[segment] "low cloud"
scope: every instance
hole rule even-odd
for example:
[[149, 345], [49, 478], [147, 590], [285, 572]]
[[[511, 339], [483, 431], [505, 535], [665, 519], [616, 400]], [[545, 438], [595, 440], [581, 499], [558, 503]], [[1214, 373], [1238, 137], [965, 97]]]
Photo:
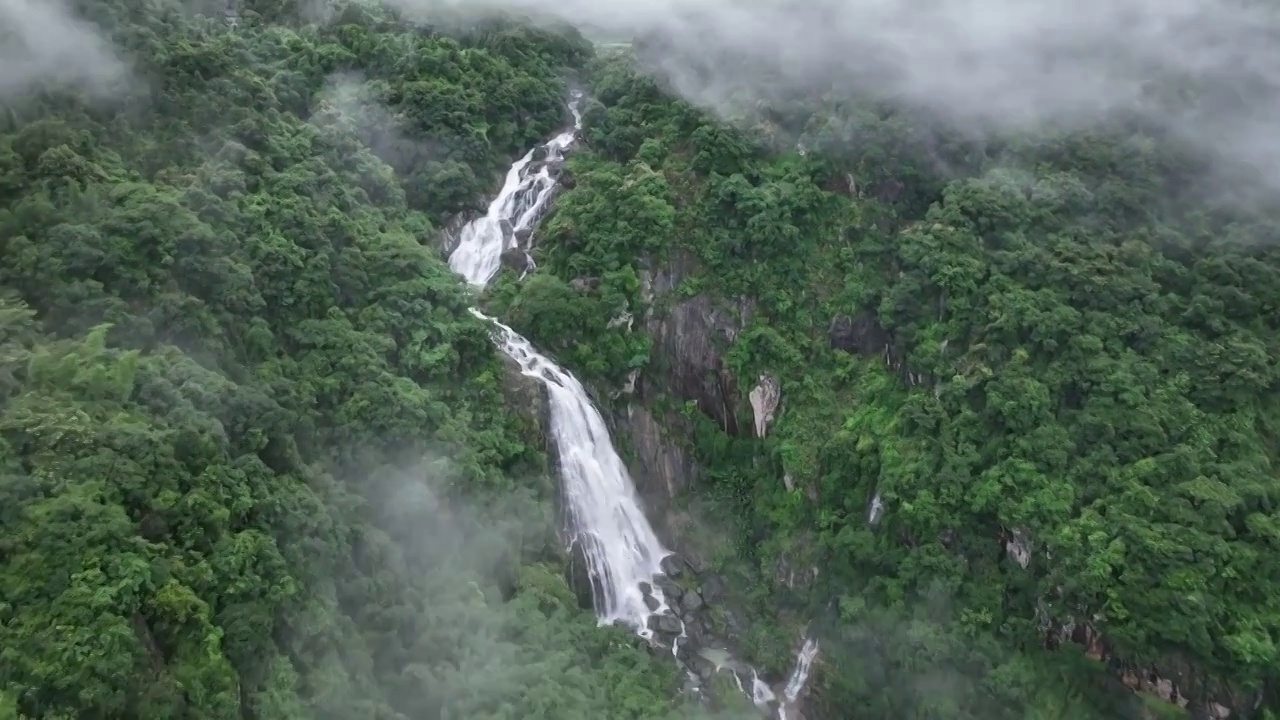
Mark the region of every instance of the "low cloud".
[[62, 0], [0, 0], [0, 106], [23, 94], [47, 86], [70, 86], [95, 94], [107, 95], [112, 87], [126, 76], [128, 69], [109, 41], [90, 23], [74, 16]]
[[646, 35], [671, 48], [657, 66], [678, 92], [697, 104], [728, 112], [747, 103], [802, 91], [810, 94], [834, 88], [869, 93], [925, 109], [951, 123], [981, 130], [1024, 130], [1048, 123], [1061, 127], [1083, 127], [1115, 113], [1156, 106], [1151, 97], [1158, 79], [1166, 101], [1183, 78], [1199, 78], [1201, 94], [1181, 98], [1176, 122], [1167, 119], [1167, 109], [1151, 110], [1149, 118], [1163, 121], [1203, 151], [1255, 170], [1280, 187], [1280, 136], [1271, 130], [1271, 119], [1280, 114], [1280, 24], [1276, 10], [1257, 0], [834, 0], [560, 0], [394, 0], [403, 7], [513, 11], [561, 19], [611, 35]]

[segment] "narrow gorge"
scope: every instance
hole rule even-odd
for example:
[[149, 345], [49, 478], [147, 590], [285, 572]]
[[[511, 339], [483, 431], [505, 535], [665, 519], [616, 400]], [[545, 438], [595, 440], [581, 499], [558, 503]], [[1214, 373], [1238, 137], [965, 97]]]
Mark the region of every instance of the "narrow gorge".
[[[663, 546], [646, 515], [625, 463], [616, 451], [604, 418], [579, 380], [534, 348], [533, 344], [502, 323], [474, 309], [473, 313], [493, 324], [498, 345], [524, 376], [535, 379], [545, 388], [551, 449], [561, 484], [560, 495], [566, 522], [565, 537], [570, 555], [583, 561], [590, 585], [592, 602], [601, 624], [622, 623], [656, 648], [666, 648], [689, 676], [689, 688], [697, 693], [713, 674], [726, 670], [739, 690], [757, 706], [783, 720], [800, 717], [797, 705], [820, 647], [813, 638], [801, 638], [793, 670], [776, 691], [753, 668], [738, 661], [718, 645], [703, 615], [704, 603], [697, 588], [684, 588], [674, 580], [686, 572], [683, 562]], [[454, 238], [446, 237], [450, 267], [475, 288], [484, 289], [511, 253], [522, 259], [521, 278], [534, 266], [526, 245], [555, 194], [559, 167], [582, 126], [583, 93], [575, 92], [567, 106], [574, 119], [573, 127], [525, 153], [506, 173], [504, 184], [483, 215], [463, 225]]]

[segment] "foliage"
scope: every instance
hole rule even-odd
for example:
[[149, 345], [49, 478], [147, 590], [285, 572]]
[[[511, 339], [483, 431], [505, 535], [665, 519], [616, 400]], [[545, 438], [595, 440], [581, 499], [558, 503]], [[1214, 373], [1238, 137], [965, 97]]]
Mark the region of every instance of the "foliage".
[[[1170, 676], [1196, 701], [1234, 697], [1243, 712], [1258, 689], [1280, 682], [1280, 566], [1277, 375], [1280, 350], [1275, 222], [1254, 209], [1210, 204], [1188, 180], [1205, 170], [1174, 141], [1152, 129], [1115, 123], [1079, 131], [1001, 138], [983, 150], [944, 136], [929, 146], [965, 176], [943, 176], [905, 114], [852, 100], [789, 109], [800, 137], [769, 128], [730, 127], [669, 96], [624, 57], [597, 63], [585, 143], [569, 164], [575, 182], [546, 223], [537, 255], [540, 271], [568, 279], [628, 267], [651, 271], [664, 258], [683, 258], [673, 292], [653, 300], [655, 311], [699, 292], [750, 305], [752, 314], [722, 358], [737, 379], [771, 371], [783, 381], [783, 404], [770, 435], [747, 453], [709, 416], [695, 418], [692, 441], [712, 483], [699, 491], [736, 505], [742, 549], [777, 604], [800, 602], [822, 616], [830, 606], [818, 705], [833, 717], [853, 707], [877, 717], [1100, 717], [1137, 712], [1112, 673]], [[772, 583], [774, 568], [799, 558], [822, 570], [817, 581], [793, 591]], [[546, 344], [584, 342], [580, 328], [546, 323], [533, 336]], [[1083, 625], [1099, 639], [1085, 649], [1061, 638]], [[1004, 544], [1025, 536], [1031, 558], [1024, 569]], [[881, 523], [867, 522], [873, 494], [887, 506]], [[557, 284], [535, 275], [525, 290], [533, 296]], [[836, 327], [861, 328], [840, 339]]]
[[243, 2], [239, 27], [195, 14], [176, 4], [115, 0], [82, 5], [128, 52], [138, 92], [107, 106], [51, 90], [20, 100], [0, 120], [0, 481], [0, 716], [17, 718], [656, 718], [684, 711], [672, 700], [676, 679], [667, 657], [651, 658], [624, 629], [600, 628], [565, 584], [543, 453], [503, 405], [502, 372], [486, 326], [467, 311], [470, 297], [432, 249], [434, 223], [476, 203], [504, 164], [562, 121], [563, 72], [591, 52], [581, 39], [498, 22], [452, 36], [409, 25], [376, 5], [340, 4], [327, 24], [301, 24], [293, 2]]

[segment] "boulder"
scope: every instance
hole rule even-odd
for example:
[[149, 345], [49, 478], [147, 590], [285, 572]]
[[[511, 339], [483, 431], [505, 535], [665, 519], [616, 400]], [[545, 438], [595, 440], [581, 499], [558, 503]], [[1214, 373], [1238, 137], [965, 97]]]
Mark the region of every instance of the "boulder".
[[682, 597], [680, 603], [682, 609], [686, 612], [693, 612], [703, 608], [704, 606], [703, 598], [699, 595], [697, 591], [688, 591]]
[[724, 598], [726, 589], [725, 583], [723, 579], [716, 575], [709, 575], [704, 578], [700, 589], [700, 593], [707, 601], [714, 602]]
[[511, 247], [501, 253], [500, 259], [502, 266], [510, 269], [519, 276], [523, 276], [534, 268], [534, 264], [531, 257], [522, 249], [518, 247]]
[[656, 633], [672, 636], [676, 636], [680, 635], [682, 628], [680, 620], [673, 615], [665, 614], [656, 614], [650, 616], [648, 622], [648, 628]]
[[662, 559], [660, 563], [661, 570], [670, 578], [679, 578], [683, 573], [685, 564], [677, 555], [673, 554]]
[[678, 584], [669, 578], [664, 576], [659, 576], [655, 578], [655, 584], [662, 592], [667, 599], [669, 603], [673, 604], [684, 594], [684, 589]]
[[695, 655], [689, 663], [690, 669], [704, 681], [708, 680], [713, 676], [716, 671], [715, 665], [708, 659], [699, 655]]

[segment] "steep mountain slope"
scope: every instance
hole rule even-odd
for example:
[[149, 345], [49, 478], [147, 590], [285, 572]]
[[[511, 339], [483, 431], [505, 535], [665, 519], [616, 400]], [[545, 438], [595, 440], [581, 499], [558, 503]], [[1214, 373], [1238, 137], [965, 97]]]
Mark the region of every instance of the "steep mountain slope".
[[1280, 485], [1274, 467], [1280, 406], [1275, 399], [1280, 297], [1272, 279], [1280, 267], [1273, 219], [1198, 198], [1202, 162], [1153, 128], [1118, 122], [1096, 130], [974, 142], [885, 107], [846, 101], [760, 109], [751, 130], [729, 128], [670, 96], [619, 58], [596, 66], [585, 144], [570, 160], [568, 189], [535, 238], [538, 271], [519, 286], [501, 278], [491, 291], [490, 308], [588, 376], [610, 397], [651, 496], [681, 495], [684, 466], [701, 466], [691, 493], [668, 503], [685, 527], [728, 529], [734, 553], [719, 553], [720, 573], [737, 580], [738, 598], [781, 626], [772, 634], [758, 625], [741, 639], [750, 658], [781, 670], [793, 642], [790, 626], [817, 617], [825, 640], [816, 716], [931, 717], [1121, 717], [1186, 708], [1201, 716], [1259, 716], [1276, 703], [1280, 648]]
[[288, 3], [240, 3], [235, 24], [174, 4], [121, 0], [82, 5], [124, 51], [131, 77], [114, 101], [46, 84], [7, 98], [0, 127], [0, 718], [57, 718], [646, 718], [686, 716], [673, 702], [678, 678], [665, 658], [654, 660], [623, 630], [599, 627], [566, 585], [546, 462], [537, 433], [504, 407], [503, 368], [459, 281], [427, 245], [437, 222], [481, 201], [508, 160], [563, 124], [564, 71], [581, 64], [591, 49], [580, 39], [496, 23], [451, 37], [412, 27], [373, 5], [348, 3], [324, 26], [296, 24]]
[[1149, 126], [1119, 122], [1087, 132], [975, 138], [893, 108], [831, 93], [755, 109], [732, 126], [674, 98], [620, 57], [595, 62], [582, 37], [503, 22], [426, 29], [370, 3], [309, 4], [82, 0], [75, 8], [110, 39], [79, 76], [123, 80], [111, 86], [3, 85], [0, 135], [0, 718], [706, 718], [679, 696], [675, 665], [642, 649], [627, 630], [599, 627], [567, 583], [547, 458], [527, 388], [514, 387], [466, 293], [433, 248], [442, 231], [481, 206], [506, 164], [565, 125], [565, 75], [586, 73], [594, 100], [552, 213], [533, 237], [534, 273], [503, 272], [486, 291], [483, 304], [588, 381], [610, 411], [661, 529], [689, 560], [710, 625], [776, 680], [792, 662], [801, 626], [822, 642], [809, 718], [1273, 717], [1280, 694], [1280, 485], [1275, 476], [1279, 299], [1274, 219], [1202, 199], [1203, 162]]

